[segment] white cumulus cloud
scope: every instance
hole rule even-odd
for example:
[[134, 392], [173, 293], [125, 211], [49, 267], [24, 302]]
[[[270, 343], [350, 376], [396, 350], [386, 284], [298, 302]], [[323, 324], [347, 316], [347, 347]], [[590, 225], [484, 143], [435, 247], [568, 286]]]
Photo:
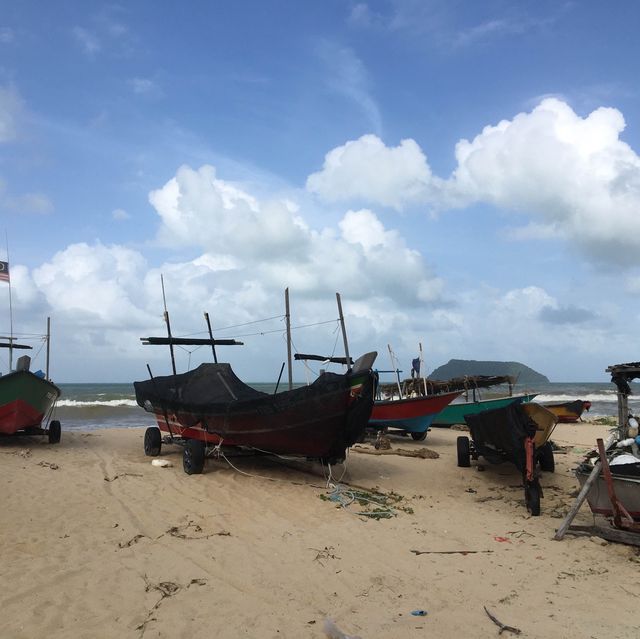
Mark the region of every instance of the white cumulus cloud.
[[253, 279], [258, 273], [260, 282], [269, 290], [279, 290], [287, 283], [293, 289], [318, 296], [330, 296], [336, 291], [342, 291], [355, 299], [364, 299], [373, 295], [401, 300], [411, 305], [435, 301], [441, 293], [442, 283], [430, 270], [419, 253], [409, 248], [397, 231], [387, 229], [371, 210], [347, 211], [337, 227], [312, 228], [296, 205], [290, 200], [277, 199], [262, 201], [238, 186], [218, 178], [214, 167], [206, 165], [197, 170], [184, 166], [162, 188], [150, 193], [150, 200], [162, 220], [158, 238], [164, 244], [197, 247], [218, 270], [225, 270], [227, 281], [242, 274], [243, 279]]
[[404, 140], [396, 147], [387, 147], [377, 136], [369, 134], [334, 149], [326, 154], [322, 170], [309, 176], [306, 185], [308, 190], [329, 201], [350, 200], [356, 199], [401, 209], [408, 204], [424, 201], [436, 185], [426, 158], [417, 143], [410, 139]]
[[145, 260], [139, 253], [121, 246], [92, 245], [82, 243], [71, 245], [55, 254], [50, 261], [33, 270], [32, 278], [45, 297], [52, 311], [78, 325], [114, 327], [141, 323], [149, 318], [140, 308], [141, 285], [146, 269]]
[[640, 157], [621, 137], [626, 122], [618, 109], [602, 107], [582, 118], [565, 102], [556, 98], [547, 98], [531, 111], [486, 127], [472, 140], [462, 139], [456, 146], [457, 167], [447, 179], [433, 176], [425, 155], [414, 140], [405, 140], [397, 147], [388, 147], [376, 136], [368, 135], [334, 149], [328, 153], [322, 170], [308, 177], [307, 189], [330, 201], [357, 200], [397, 208], [420, 204], [443, 210], [487, 203], [507, 212], [515, 212], [529, 219], [522, 230], [510, 230], [511, 237], [527, 238], [556, 236], [571, 238], [572, 243], [594, 259], [631, 264], [640, 245]]

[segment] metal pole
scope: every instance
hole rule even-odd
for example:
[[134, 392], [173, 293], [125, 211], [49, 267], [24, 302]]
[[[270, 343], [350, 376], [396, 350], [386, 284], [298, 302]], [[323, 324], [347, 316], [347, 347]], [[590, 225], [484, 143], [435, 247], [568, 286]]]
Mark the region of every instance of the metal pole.
[[341, 302], [341, 298], [339, 293], [336, 293], [336, 296], [339, 313], [339, 319], [341, 327], [343, 338], [345, 353], [346, 360], [347, 364], [347, 370], [350, 371], [351, 369], [351, 361], [350, 357], [347, 337], [345, 325]]
[[288, 378], [288, 384], [289, 390], [292, 390], [293, 385], [292, 378], [292, 364], [291, 341], [291, 327], [290, 314], [289, 291], [288, 286], [285, 290], [285, 315], [286, 327], [287, 349]]
[[10, 274], [10, 261], [8, 239], [8, 234], [5, 230], [6, 246], [7, 258], [7, 262], [9, 273], [8, 272], [9, 277], [8, 281], [9, 289], [9, 301], [10, 323], [9, 357], [9, 372], [13, 371], [12, 370], [13, 340], [13, 328], [12, 305], [12, 294]]

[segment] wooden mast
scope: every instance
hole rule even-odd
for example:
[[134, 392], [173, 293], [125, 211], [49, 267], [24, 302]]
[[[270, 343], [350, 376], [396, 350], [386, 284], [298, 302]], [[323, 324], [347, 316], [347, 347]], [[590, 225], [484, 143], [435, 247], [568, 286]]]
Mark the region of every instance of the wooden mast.
[[[424, 364], [423, 353], [422, 344], [423, 343], [419, 342], [420, 364], [421, 373], [425, 372], [424, 371]], [[426, 375], [422, 374], [422, 376], [424, 387], [424, 392], [425, 396], [428, 394], [427, 389]]]
[[343, 313], [342, 309], [341, 300], [340, 294], [336, 292], [336, 296], [339, 314], [339, 319], [341, 327], [343, 338], [345, 352], [345, 356], [347, 363], [347, 370], [350, 371], [351, 369], [351, 362], [345, 325]]
[[395, 364], [392, 350], [390, 344], [388, 344], [388, 349], [390, 357], [391, 362], [391, 366], [396, 375], [396, 379], [400, 400], [403, 396], [400, 379], [399, 370]]
[[49, 373], [50, 349], [50, 317], [47, 317], [47, 321], [46, 344], [46, 368], [45, 379], [50, 380]]
[[288, 377], [288, 387], [291, 391], [293, 387], [292, 376], [292, 366], [291, 343], [291, 327], [290, 314], [289, 291], [288, 286], [285, 290], [285, 315], [286, 327], [287, 349]]
[[171, 358], [173, 374], [176, 375], [177, 373], [175, 361], [174, 351], [173, 344], [171, 340], [172, 337], [169, 316], [167, 309], [165, 292], [163, 276], [161, 273], [161, 281], [163, 298], [164, 308], [164, 319], [166, 323], [167, 327], [167, 332], [169, 340], [169, 343]]
[[212, 351], [214, 359], [214, 363], [218, 363], [215, 347], [215, 343], [213, 343], [214, 338], [212, 333], [211, 322], [210, 324], [209, 314], [205, 311], [204, 314], [206, 321], [208, 329], [209, 336], [212, 341], [211, 348], [212, 346]]

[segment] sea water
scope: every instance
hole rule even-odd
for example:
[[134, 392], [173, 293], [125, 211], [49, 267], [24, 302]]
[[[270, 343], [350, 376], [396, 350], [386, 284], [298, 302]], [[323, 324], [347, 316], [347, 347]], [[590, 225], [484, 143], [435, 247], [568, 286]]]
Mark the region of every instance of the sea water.
[[[103, 384], [97, 383], [84, 383], [82, 384], [59, 384], [62, 393], [55, 410], [55, 418], [61, 421], [64, 430], [93, 430], [103, 428], [120, 428], [145, 427], [155, 425], [155, 418], [137, 405], [132, 383]], [[539, 393], [534, 401], [541, 403], [570, 401], [581, 399], [592, 403], [590, 411], [584, 415], [591, 418], [606, 416], [617, 417], [617, 396], [615, 386], [611, 383], [552, 383], [527, 386], [517, 385], [514, 389], [514, 394], [529, 392]], [[629, 398], [629, 408], [632, 414], [640, 415], [640, 384], [631, 384], [632, 394]], [[276, 389], [275, 383], [251, 383], [250, 385], [260, 391], [270, 393]], [[503, 388], [483, 389], [483, 396], [493, 395]], [[280, 384], [280, 391], [285, 388]]]

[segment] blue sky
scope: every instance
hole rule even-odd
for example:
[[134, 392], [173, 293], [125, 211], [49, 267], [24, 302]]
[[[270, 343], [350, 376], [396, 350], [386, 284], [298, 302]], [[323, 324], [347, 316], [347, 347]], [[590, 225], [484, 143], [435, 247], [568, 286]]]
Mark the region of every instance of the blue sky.
[[[637, 3], [398, 0], [368, 2], [332, 0], [295, 2], [96, 3], [5, 3], [0, 14], [0, 220], [9, 240], [15, 333], [42, 332], [47, 315], [53, 319], [52, 374], [59, 381], [126, 381], [145, 377], [147, 361], [157, 375], [168, 371], [168, 354], [139, 344], [139, 336], [163, 334], [160, 274], [164, 276], [174, 333], [191, 334], [204, 330], [202, 311], [210, 312], [216, 336], [239, 336], [246, 345], [225, 354], [243, 378], [256, 381], [275, 379], [286, 352], [282, 334], [283, 289], [290, 288], [293, 326], [320, 324], [293, 331], [296, 350], [326, 354], [337, 350], [335, 291], [342, 295], [352, 355], [378, 349], [380, 367], [389, 368], [388, 344], [406, 371], [422, 342], [428, 371], [453, 358], [521, 361], [557, 381], [605, 381], [607, 365], [636, 359], [640, 282], [640, 93], [637, 75], [639, 7]], [[1, 331], [8, 331], [8, 286], [1, 286]], [[180, 367], [194, 366], [208, 354], [180, 352]], [[318, 371], [298, 368], [293, 377], [301, 381]]]

